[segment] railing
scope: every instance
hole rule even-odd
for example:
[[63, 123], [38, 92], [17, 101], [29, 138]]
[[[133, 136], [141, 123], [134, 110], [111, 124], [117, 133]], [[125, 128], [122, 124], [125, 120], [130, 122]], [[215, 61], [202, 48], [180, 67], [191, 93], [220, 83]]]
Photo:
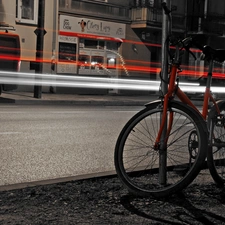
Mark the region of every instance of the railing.
[[[135, 7], [131, 8], [131, 19], [133, 24], [147, 24], [152, 26], [152, 27], [156, 26], [155, 27], [161, 28], [162, 20], [162, 10], [157, 8], [151, 7]], [[183, 15], [178, 14], [174, 13], [173, 16], [173, 28], [175, 29], [179, 29], [184, 30], [185, 28], [185, 16]]]
[[137, 7], [153, 7], [154, 5], [154, 0], [134, 0], [130, 1], [130, 7], [134, 8]]
[[144, 7], [140, 8], [132, 8], [131, 11], [131, 18], [132, 22], [143, 21], [148, 21], [161, 23], [162, 21], [162, 11], [154, 8], [149, 8]]
[[113, 18], [116, 20], [118, 19], [129, 20], [129, 8], [124, 6], [119, 6], [106, 3], [102, 2], [92, 1], [70, 0], [59, 0], [59, 11], [61, 11], [73, 13], [99, 16], [104, 17]]

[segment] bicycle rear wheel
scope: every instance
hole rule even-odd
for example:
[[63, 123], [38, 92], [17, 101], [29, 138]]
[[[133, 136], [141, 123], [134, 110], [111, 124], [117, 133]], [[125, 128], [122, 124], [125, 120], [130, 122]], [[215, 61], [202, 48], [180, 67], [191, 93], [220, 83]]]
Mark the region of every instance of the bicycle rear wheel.
[[168, 114], [173, 113], [173, 122], [171, 131], [168, 138], [166, 149], [166, 168], [164, 168], [166, 172], [165, 182], [160, 181], [161, 172], [159, 164], [160, 160], [160, 151], [154, 148], [155, 142], [160, 126], [163, 108], [161, 102], [156, 102], [151, 104], [131, 118], [122, 130], [116, 143], [114, 159], [115, 163], [115, 167], [119, 178], [132, 194], [143, 196], [164, 197], [181, 190], [190, 184], [198, 174], [205, 159], [207, 146], [207, 130], [206, 125], [201, 116], [191, 109], [183, 104], [172, 101], [168, 109]]
[[208, 116], [208, 124], [209, 128], [211, 123], [212, 128], [212, 143], [209, 147], [208, 150], [207, 161], [208, 165], [211, 175], [217, 185], [218, 184], [219, 186], [223, 186], [225, 182], [225, 102], [223, 101], [218, 101], [218, 106], [220, 110], [220, 116], [213, 107]]

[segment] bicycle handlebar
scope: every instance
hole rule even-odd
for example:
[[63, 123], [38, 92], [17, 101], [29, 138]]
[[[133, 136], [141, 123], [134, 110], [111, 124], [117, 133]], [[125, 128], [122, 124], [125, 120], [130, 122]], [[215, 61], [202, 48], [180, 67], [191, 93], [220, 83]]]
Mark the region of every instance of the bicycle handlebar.
[[167, 6], [166, 2], [162, 2], [162, 8], [167, 16], [169, 20], [170, 24], [169, 25], [169, 29], [167, 41], [169, 41], [171, 45], [176, 46], [176, 52], [175, 57], [177, 62], [179, 61], [179, 57], [180, 55], [179, 51], [183, 49], [184, 49], [189, 53], [196, 59], [196, 57], [194, 53], [189, 49], [194, 48], [198, 48], [205, 55], [205, 59], [210, 60], [216, 60], [220, 62], [222, 62], [225, 58], [224, 53], [225, 55], [225, 50], [219, 51], [214, 49], [209, 46], [203, 44], [201, 44], [205, 42], [205, 38], [209, 38], [206, 35], [202, 34], [197, 34], [193, 36], [189, 36], [189, 37], [183, 39], [179, 39], [176, 37], [172, 35], [172, 18], [171, 14], [172, 10], [170, 10]]
[[166, 2], [164, 2], [161, 4], [163, 9], [164, 9], [165, 14], [168, 15], [172, 12], [171, 11], [167, 6]]
[[167, 41], [168, 39], [171, 45], [179, 46], [179, 44], [182, 44], [182, 49], [184, 49], [188, 52], [196, 59], [196, 57], [192, 51], [189, 49], [195, 47], [202, 51], [204, 50], [204, 46], [202, 45], [198, 42], [196, 37], [199, 37], [199, 35], [192, 37], [191, 36], [186, 38], [182, 40], [181, 39], [177, 39], [176, 37], [172, 35], [172, 18], [171, 14], [172, 10], [169, 9], [166, 2], [162, 2], [161, 5], [164, 12], [167, 16], [170, 23], [169, 24], [169, 29]]
[[[193, 48], [197, 48], [202, 52], [202, 56], [200, 57], [205, 56], [201, 59], [204, 59], [208, 61], [214, 61], [220, 63], [225, 61], [225, 49], [215, 49], [207, 45], [204, 45], [200, 43], [200, 41], [203, 42], [202, 40], [198, 40], [199, 39], [199, 35], [194, 35], [196, 36], [191, 36], [184, 39], [177, 39], [174, 37], [169, 37], [170, 44], [174, 46], [176, 46], [176, 53], [174, 58], [177, 59], [174, 61], [179, 62], [180, 51], [184, 49], [189, 53], [196, 59], [196, 57], [194, 53], [189, 49]], [[201, 39], [201, 35], [200, 38]]]
[[189, 48], [197, 48], [202, 51], [204, 50], [204, 46], [197, 41], [195, 37], [194, 35], [194, 37], [190, 36], [183, 39], [179, 39], [173, 36], [170, 36], [169, 38], [170, 44], [174, 46], [178, 45], [182, 45], [182, 47], [186, 49]]
[[196, 57], [194, 53], [189, 49], [193, 48], [197, 48], [205, 54], [209, 52], [207, 51], [206, 50], [206, 46], [203, 45], [199, 43], [198, 38], [199, 40], [199, 35], [194, 35], [196, 36], [190, 36], [183, 39], [180, 39], [174, 36], [169, 36], [168, 39], [170, 43], [171, 46], [176, 46], [177, 51], [176, 56], [177, 58], [177, 54], [179, 59], [178, 49], [179, 51], [184, 49], [189, 53], [196, 59]]

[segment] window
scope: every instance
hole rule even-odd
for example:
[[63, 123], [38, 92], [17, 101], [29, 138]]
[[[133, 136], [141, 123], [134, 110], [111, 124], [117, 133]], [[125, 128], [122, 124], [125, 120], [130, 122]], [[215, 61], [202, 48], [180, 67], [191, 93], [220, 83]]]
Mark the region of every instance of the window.
[[104, 57], [102, 56], [92, 56], [91, 59], [91, 69], [100, 70], [98, 69], [102, 70], [104, 68], [102, 67], [104, 62]]
[[33, 24], [37, 24], [38, 14], [38, 0], [17, 0], [16, 3], [16, 22], [21, 23]]
[[80, 48], [84, 48], [99, 49], [104, 49], [105, 45], [105, 41], [94, 40], [88, 39], [80, 39]]
[[109, 55], [107, 57], [107, 69], [116, 69], [116, 64], [117, 64], [115, 56], [113, 57]]
[[87, 48], [93, 48], [97, 49], [98, 43], [98, 41], [96, 40], [84, 40], [84, 47]]
[[106, 44], [106, 48], [107, 50], [111, 50], [118, 51], [119, 45], [121, 43], [115, 42], [107, 42]]
[[79, 64], [79, 70], [80, 68], [84, 69], [88, 69], [90, 65], [90, 56], [86, 55], [79, 55], [79, 60], [78, 58]]

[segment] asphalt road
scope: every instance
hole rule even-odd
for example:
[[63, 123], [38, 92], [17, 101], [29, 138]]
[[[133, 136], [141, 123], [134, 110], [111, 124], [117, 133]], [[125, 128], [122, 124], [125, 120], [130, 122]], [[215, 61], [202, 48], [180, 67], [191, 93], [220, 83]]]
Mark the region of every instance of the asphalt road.
[[83, 176], [92, 176], [92, 174], [98, 174], [106, 171], [110, 173], [114, 171], [114, 164], [113, 159], [115, 143], [120, 131], [129, 118], [143, 107], [128, 107], [122, 106], [108, 107], [94, 106], [90, 107], [74, 106], [41, 106], [30, 105], [26, 106], [1, 104], [0, 111], [1, 130], [0, 131], [1, 144], [0, 149], [0, 169], [1, 173], [0, 180], [0, 189], [16, 184], [22, 184], [26, 186], [26, 183], [44, 181], [48, 182], [54, 179], [59, 179]]

